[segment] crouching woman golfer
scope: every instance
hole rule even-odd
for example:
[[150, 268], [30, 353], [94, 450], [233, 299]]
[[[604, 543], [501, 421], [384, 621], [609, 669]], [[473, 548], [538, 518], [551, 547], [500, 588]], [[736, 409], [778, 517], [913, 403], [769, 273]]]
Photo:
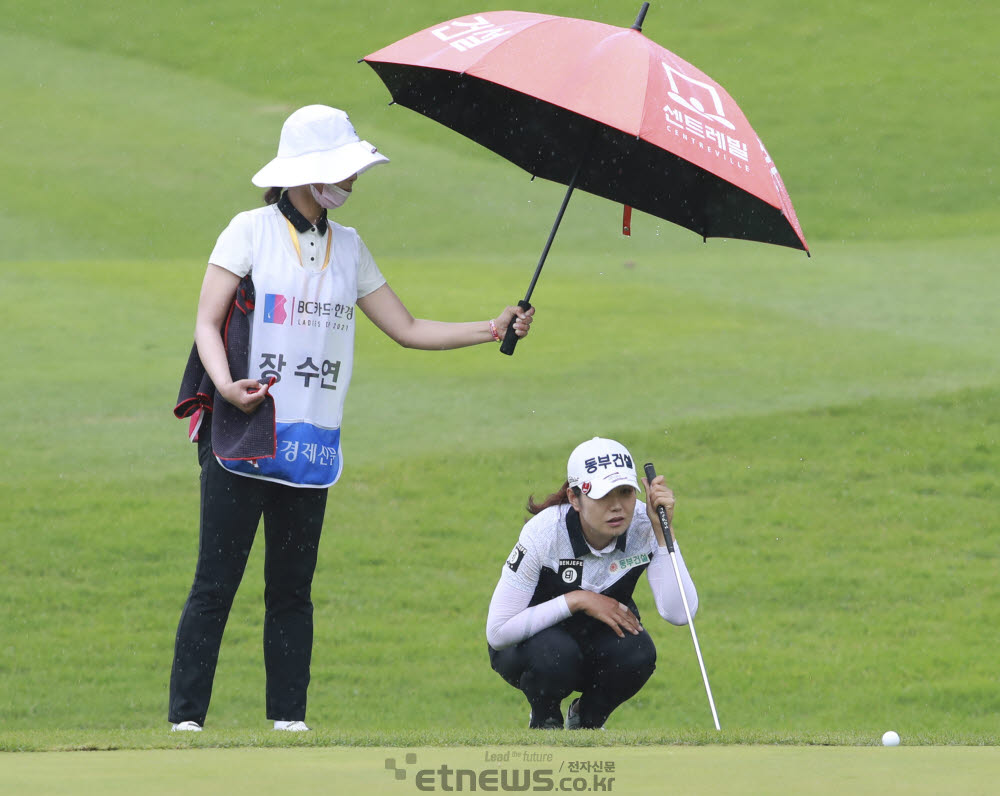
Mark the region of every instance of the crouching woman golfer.
[[[168, 718], [175, 730], [200, 730], [206, 719], [223, 632], [262, 515], [264, 520], [264, 657], [266, 676], [266, 716], [280, 730], [304, 730], [313, 636], [311, 590], [328, 490], [342, 473], [341, 424], [345, 396], [352, 376], [356, 307], [389, 337], [407, 348], [448, 349], [501, 340], [509, 324], [522, 338], [528, 331], [533, 311], [507, 307], [493, 320], [451, 323], [415, 319], [392, 291], [357, 232], [328, 220], [327, 213], [349, 199], [359, 174], [388, 159], [358, 137], [345, 112], [317, 104], [296, 110], [283, 124], [277, 156], [252, 178], [253, 184], [268, 188], [265, 206], [237, 215], [221, 234], [209, 260], [198, 305], [194, 344], [175, 414], [193, 418], [201, 467], [200, 539], [194, 581], [180, 618], [171, 673]], [[339, 544], [349, 544], [357, 529], [345, 535]]]
[[[611, 713], [640, 690], [655, 669], [656, 650], [649, 634], [643, 627], [632, 594], [640, 576], [645, 570], [659, 614], [674, 625], [686, 625], [684, 607], [656, 511], [662, 505], [671, 518], [675, 499], [660, 475], [646, 485], [646, 503], [637, 500], [638, 485], [634, 462], [627, 449], [614, 440], [595, 438], [579, 445], [569, 457], [566, 484], [539, 505], [529, 498], [528, 509], [534, 515], [522, 528], [519, 540], [503, 568], [488, 610], [487, 637], [492, 668], [507, 682], [524, 693], [530, 705], [530, 728], [563, 728], [562, 701], [574, 691], [582, 694], [568, 707], [565, 728], [602, 728]], [[697, 593], [677, 548], [678, 565], [692, 616], [697, 608]]]

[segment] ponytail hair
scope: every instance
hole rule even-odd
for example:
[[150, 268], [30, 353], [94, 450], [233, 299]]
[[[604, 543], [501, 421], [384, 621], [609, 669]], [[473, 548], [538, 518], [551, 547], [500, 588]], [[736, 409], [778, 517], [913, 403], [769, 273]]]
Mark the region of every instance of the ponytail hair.
[[263, 198], [266, 205], [276, 204], [279, 200], [284, 188], [280, 187], [270, 187], [264, 193]]
[[[526, 508], [530, 514], [535, 515], [550, 507], [570, 503], [566, 492], [569, 488], [568, 479], [560, 489], [552, 493], [540, 503], [535, 503], [533, 495], [529, 496]], [[579, 487], [573, 487], [573, 491], [578, 497], [582, 494]]]

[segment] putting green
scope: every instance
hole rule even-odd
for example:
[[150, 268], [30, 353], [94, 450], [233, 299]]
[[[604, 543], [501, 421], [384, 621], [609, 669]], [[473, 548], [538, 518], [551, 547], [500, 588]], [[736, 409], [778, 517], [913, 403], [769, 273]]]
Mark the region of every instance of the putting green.
[[764, 746], [580, 747], [529, 747], [519, 748], [350, 748], [220, 749], [6, 754], [0, 757], [0, 778], [8, 792], [99, 794], [197, 794], [295, 792], [405, 795], [422, 792], [514, 792], [662, 794], [665, 789], [688, 796], [738, 794], [855, 794], [904, 793], [913, 796], [959, 792], [965, 796], [995, 793], [996, 774], [1000, 769], [1000, 747], [840, 747]]

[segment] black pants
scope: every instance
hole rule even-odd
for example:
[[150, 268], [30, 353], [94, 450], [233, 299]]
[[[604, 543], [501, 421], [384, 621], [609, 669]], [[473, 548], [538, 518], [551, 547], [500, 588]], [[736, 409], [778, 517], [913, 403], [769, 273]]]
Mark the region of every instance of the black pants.
[[265, 609], [263, 639], [266, 680], [266, 718], [273, 720], [305, 720], [313, 635], [311, 590], [328, 489], [298, 488], [237, 475], [225, 470], [211, 454], [210, 430], [203, 428], [199, 442], [199, 460], [202, 465], [200, 535], [195, 577], [178, 625], [170, 684], [169, 721], [177, 723], [189, 720], [205, 723], [223, 633], [235, 595], [242, 578], [261, 516], [264, 520], [265, 544]]
[[531, 727], [542, 727], [549, 719], [562, 724], [561, 701], [573, 692], [581, 692], [579, 707], [582, 728], [601, 728], [612, 711], [639, 691], [655, 670], [656, 651], [652, 639], [646, 631], [620, 638], [606, 625], [589, 617], [579, 616], [541, 631], [516, 645], [500, 650], [489, 649], [492, 668], [507, 682], [524, 693], [531, 707]]

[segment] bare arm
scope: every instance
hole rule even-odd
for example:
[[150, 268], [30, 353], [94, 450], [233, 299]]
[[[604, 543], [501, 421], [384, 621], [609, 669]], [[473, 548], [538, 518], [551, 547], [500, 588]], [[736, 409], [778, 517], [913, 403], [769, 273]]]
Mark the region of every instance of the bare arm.
[[[404, 347], [427, 350], [443, 350], [469, 346], [494, 340], [489, 321], [454, 323], [414, 318], [388, 284], [384, 284], [378, 289], [358, 300], [358, 306], [373, 323], [389, 337]], [[534, 312], [533, 308], [525, 312], [517, 307], [507, 307], [495, 321], [498, 334], [502, 338], [509, 324], [514, 323], [518, 337], [527, 336]]]
[[268, 392], [257, 380], [247, 379], [233, 382], [220, 330], [232, 303], [240, 278], [224, 268], [209, 263], [206, 271], [199, 299], [195, 330], [195, 340], [200, 358], [217, 391], [224, 399], [248, 413], [253, 413]]

